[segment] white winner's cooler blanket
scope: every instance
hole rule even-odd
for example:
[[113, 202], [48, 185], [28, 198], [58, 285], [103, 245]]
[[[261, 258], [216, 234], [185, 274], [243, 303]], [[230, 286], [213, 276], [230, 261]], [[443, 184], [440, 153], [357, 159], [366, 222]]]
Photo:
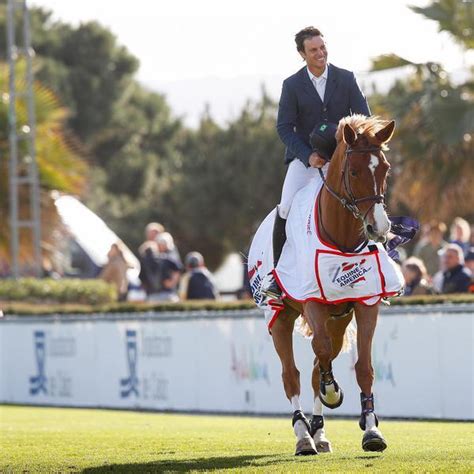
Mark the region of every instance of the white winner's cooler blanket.
[[319, 179], [315, 179], [296, 194], [289, 214], [286, 226], [287, 239], [276, 269], [273, 269], [272, 232], [276, 208], [271, 212], [261, 224], [252, 242], [249, 254], [248, 265], [249, 277], [253, 295], [258, 306], [265, 310], [267, 324], [271, 327], [281, 308], [268, 306], [262, 293], [268, 280], [268, 274], [273, 271], [286, 297], [302, 303], [311, 300], [332, 304], [348, 301], [357, 301], [367, 305], [377, 304], [383, 297], [394, 296], [402, 290], [404, 283], [403, 277], [397, 265], [388, 255], [382, 245], [371, 241], [358, 253], [344, 253], [320, 240], [317, 225], [317, 212], [316, 199], [323, 182]]

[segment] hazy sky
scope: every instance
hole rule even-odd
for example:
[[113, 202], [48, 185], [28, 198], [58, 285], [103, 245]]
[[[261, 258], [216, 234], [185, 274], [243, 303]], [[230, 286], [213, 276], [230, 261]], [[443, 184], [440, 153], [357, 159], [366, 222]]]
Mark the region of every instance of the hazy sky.
[[[140, 61], [139, 80], [166, 93], [172, 105], [181, 114], [193, 115], [208, 100], [215, 109], [231, 104], [232, 111], [249, 96], [253, 96], [262, 82], [269, 83], [270, 92], [277, 95], [282, 80], [303, 66], [294, 46], [294, 34], [303, 27], [313, 25], [323, 30], [328, 45], [329, 60], [340, 66], [360, 73], [369, 69], [370, 57], [392, 52], [414, 61], [436, 60], [442, 63], [448, 71], [459, 69], [467, 63], [467, 58], [448, 36], [437, 32], [436, 25], [409, 10], [408, 4], [423, 6], [429, 2], [425, 0], [325, 0], [298, 0], [293, 2], [262, 0], [219, 1], [215, 0], [130, 0], [30, 0], [29, 4], [47, 7], [55, 13], [56, 18], [76, 24], [83, 21], [96, 20], [113, 30], [121, 44], [125, 45]], [[197, 93], [184, 100], [182, 95], [189, 96], [193, 88]]]

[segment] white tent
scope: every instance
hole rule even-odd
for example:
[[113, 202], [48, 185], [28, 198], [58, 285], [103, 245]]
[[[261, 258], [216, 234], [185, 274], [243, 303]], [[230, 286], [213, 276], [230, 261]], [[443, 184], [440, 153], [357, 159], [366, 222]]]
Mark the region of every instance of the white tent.
[[[53, 196], [57, 210], [63, 224], [77, 243], [98, 267], [102, 267], [107, 261], [107, 254], [112, 244], [120, 241], [119, 237], [108, 227], [102, 219], [73, 196], [67, 195], [59, 195]], [[133, 284], [139, 284], [138, 276], [140, 269], [140, 265], [138, 260], [130, 250], [130, 249], [123, 244], [124, 256], [131, 267], [128, 271], [128, 279]]]

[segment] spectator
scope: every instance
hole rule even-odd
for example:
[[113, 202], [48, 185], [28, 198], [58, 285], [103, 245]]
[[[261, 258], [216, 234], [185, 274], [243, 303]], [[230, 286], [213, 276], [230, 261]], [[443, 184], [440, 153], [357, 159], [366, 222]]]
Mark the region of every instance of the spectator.
[[205, 265], [203, 256], [198, 252], [189, 252], [185, 258], [186, 273], [182, 283], [181, 293], [185, 299], [217, 299], [218, 293], [212, 280], [212, 275], [206, 267]]
[[156, 240], [158, 245], [160, 256], [164, 257], [165, 256], [177, 262], [181, 265], [181, 258], [178, 250], [174, 242], [174, 240], [171, 234], [167, 232], [163, 232], [157, 236]]
[[471, 229], [469, 223], [464, 219], [460, 217], [456, 217], [453, 222], [450, 228], [450, 243], [459, 245], [462, 249], [465, 256], [469, 250], [470, 244], [470, 239]]
[[159, 254], [158, 245], [156, 241], [145, 241], [139, 248], [140, 271], [139, 276], [143, 288], [146, 293], [148, 298], [153, 294], [158, 293], [161, 289], [161, 276], [158, 262]]
[[157, 237], [165, 231], [163, 224], [152, 222], [145, 227], [145, 241], [140, 246], [138, 250], [140, 265], [140, 271], [139, 278], [142, 284], [144, 290], [148, 296], [153, 293], [157, 293], [160, 289], [160, 278], [156, 262], [159, 253], [158, 246], [156, 241]]
[[471, 280], [471, 273], [469, 269], [465, 267], [464, 262], [465, 261], [462, 249], [458, 244], [449, 244], [440, 251], [441, 259], [441, 270], [442, 274], [441, 285], [441, 293], [459, 293], [468, 292]]
[[471, 272], [471, 280], [469, 288], [469, 293], [474, 293], [474, 246], [472, 246], [468, 252], [465, 258], [465, 265], [467, 269]]
[[165, 227], [161, 224], [156, 222], [152, 222], [146, 225], [145, 232], [145, 240], [139, 248], [139, 254], [144, 255], [146, 251], [150, 246], [151, 243], [155, 243], [159, 235], [165, 232]]
[[114, 285], [116, 287], [119, 301], [125, 301], [128, 293], [128, 287], [127, 270], [129, 266], [125, 259], [120, 243], [113, 243], [107, 255], [108, 257], [108, 261], [102, 269], [98, 277], [103, 280]]
[[406, 283], [404, 295], [408, 296], [413, 295], [419, 295], [434, 294], [433, 288], [432, 288], [427, 281], [428, 277], [426, 268], [423, 262], [418, 257], [410, 257], [402, 264], [402, 272]]
[[443, 236], [446, 231], [446, 226], [443, 222], [432, 221], [427, 230], [426, 239], [426, 243], [420, 247], [415, 251], [414, 256], [419, 257], [425, 265], [428, 274], [432, 276], [439, 270], [439, 250], [443, 248], [448, 243], [443, 240]]
[[182, 270], [182, 266], [172, 237], [168, 232], [163, 232], [157, 236], [158, 255], [154, 262], [156, 272], [158, 280], [158, 290], [149, 296], [149, 300], [154, 301], [178, 301], [179, 299], [177, 291]]

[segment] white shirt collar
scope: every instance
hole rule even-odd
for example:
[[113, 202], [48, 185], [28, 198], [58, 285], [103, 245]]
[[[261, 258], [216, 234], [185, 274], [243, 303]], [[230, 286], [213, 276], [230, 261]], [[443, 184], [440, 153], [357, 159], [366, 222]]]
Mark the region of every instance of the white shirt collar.
[[328, 65], [327, 63], [324, 71], [322, 75], [318, 77], [313, 74], [309, 69], [308, 67], [306, 68], [310, 79], [312, 82], [313, 80], [318, 82], [322, 80], [322, 79], [327, 80], [328, 72]]

